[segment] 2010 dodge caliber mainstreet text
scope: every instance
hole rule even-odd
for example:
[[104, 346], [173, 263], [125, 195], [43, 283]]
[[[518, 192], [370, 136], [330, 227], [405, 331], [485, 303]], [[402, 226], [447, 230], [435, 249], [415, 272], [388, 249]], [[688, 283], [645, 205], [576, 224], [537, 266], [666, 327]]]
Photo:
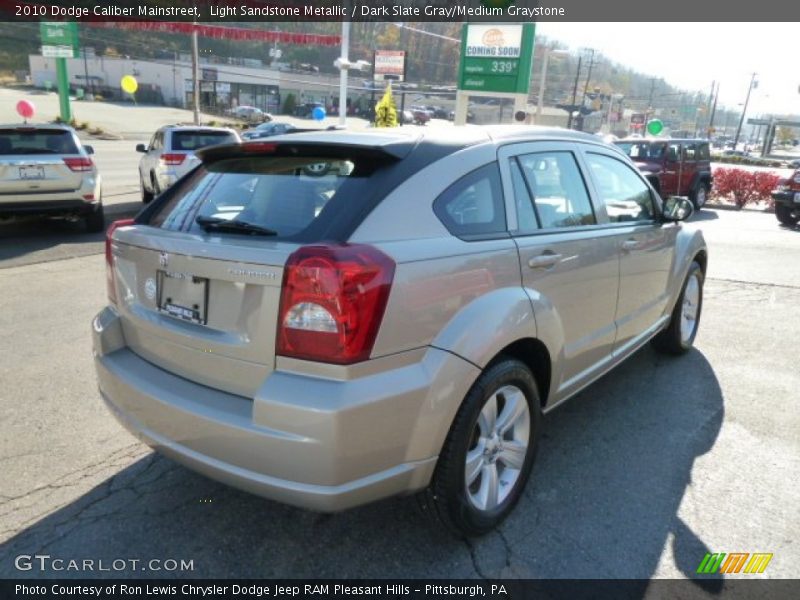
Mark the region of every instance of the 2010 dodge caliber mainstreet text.
[[531, 470], [542, 428], [542, 413], [560, 404], [651, 340], [657, 349], [679, 355], [691, 347], [699, 324], [707, 251], [702, 235], [679, 224], [693, 211], [689, 200], [673, 197], [663, 201], [624, 153], [592, 136], [562, 130], [498, 126], [419, 132], [342, 132], [297, 133], [255, 142], [217, 146], [198, 151], [202, 164], [149, 204], [134, 220], [114, 223], [107, 236], [108, 306], [93, 321], [95, 358], [100, 390], [110, 409], [127, 428], [158, 451], [210, 477], [278, 501], [322, 511], [337, 511], [396, 494], [419, 492], [435, 514], [454, 530], [470, 535], [485, 533], [504, 520], [520, 497]]

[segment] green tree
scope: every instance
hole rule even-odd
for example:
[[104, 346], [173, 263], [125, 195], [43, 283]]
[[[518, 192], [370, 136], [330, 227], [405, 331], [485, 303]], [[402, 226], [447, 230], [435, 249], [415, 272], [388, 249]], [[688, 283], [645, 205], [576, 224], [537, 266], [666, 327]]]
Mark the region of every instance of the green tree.
[[284, 101], [283, 108], [283, 114], [293, 115], [296, 107], [296, 101], [294, 93], [289, 93], [286, 97]]
[[398, 127], [397, 110], [392, 95], [390, 86], [387, 86], [383, 96], [380, 101], [375, 105], [376, 114], [375, 127]]
[[777, 128], [777, 138], [780, 145], [787, 145], [791, 143], [794, 138], [793, 130], [790, 127], [782, 126]]

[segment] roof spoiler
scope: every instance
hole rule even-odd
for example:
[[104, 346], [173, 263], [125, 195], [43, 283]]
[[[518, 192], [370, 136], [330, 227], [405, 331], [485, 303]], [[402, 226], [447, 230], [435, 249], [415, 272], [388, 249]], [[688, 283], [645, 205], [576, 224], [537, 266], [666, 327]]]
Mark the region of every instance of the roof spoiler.
[[415, 143], [411, 141], [401, 141], [380, 145], [368, 145], [329, 141], [314, 141], [285, 139], [280, 141], [272, 141], [265, 139], [247, 142], [217, 145], [204, 148], [194, 153], [207, 165], [226, 159], [258, 156], [325, 157], [346, 159], [350, 158], [389, 161], [399, 160], [408, 155]]

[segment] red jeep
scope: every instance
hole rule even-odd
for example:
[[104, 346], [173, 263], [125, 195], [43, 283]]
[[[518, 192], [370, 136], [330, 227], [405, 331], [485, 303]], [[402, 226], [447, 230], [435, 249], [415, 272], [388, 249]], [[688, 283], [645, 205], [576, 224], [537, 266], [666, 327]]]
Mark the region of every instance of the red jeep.
[[613, 142], [634, 161], [637, 166], [663, 198], [671, 196], [684, 196], [689, 198], [698, 210], [705, 204], [712, 184], [709, 141], [700, 139], [648, 139], [636, 138], [620, 140]]
[[780, 223], [790, 226], [796, 226], [800, 220], [800, 169], [798, 169], [787, 179], [780, 180], [776, 189], [772, 191], [771, 195], [774, 201], [776, 217]]

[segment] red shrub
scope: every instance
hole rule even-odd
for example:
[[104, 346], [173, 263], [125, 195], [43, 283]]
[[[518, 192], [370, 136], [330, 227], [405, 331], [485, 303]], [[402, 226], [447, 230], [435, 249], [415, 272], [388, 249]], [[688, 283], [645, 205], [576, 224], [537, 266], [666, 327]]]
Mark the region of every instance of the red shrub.
[[769, 201], [771, 192], [777, 185], [780, 178], [777, 174], [764, 171], [748, 171], [741, 169], [718, 168], [714, 172], [714, 185], [713, 192], [715, 196], [733, 201], [737, 208], [741, 208], [747, 204], [757, 202], [762, 200]]

